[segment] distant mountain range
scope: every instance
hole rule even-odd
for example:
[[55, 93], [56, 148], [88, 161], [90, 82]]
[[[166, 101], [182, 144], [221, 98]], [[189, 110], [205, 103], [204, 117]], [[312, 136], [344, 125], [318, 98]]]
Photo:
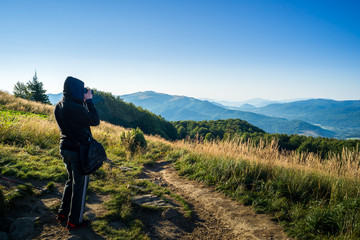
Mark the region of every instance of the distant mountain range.
[[265, 99], [259, 98], [250, 99], [245, 101], [227, 101], [217, 100], [205, 98], [201, 98], [197, 100], [199, 100], [208, 101], [215, 104], [215, 105], [219, 105], [224, 107], [233, 108], [238, 108], [246, 104], [248, 104], [252, 105], [256, 107], [261, 107], [274, 103], [278, 103], [278, 101], [274, 101]]
[[253, 98], [255, 99], [251, 99], [243, 101], [236, 101], [238, 102], [230, 101], [222, 101], [210, 99], [198, 99], [201, 100], [207, 100], [217, 105], [220, 105], [227, 108], [240, 110], [245, 107], [249, 106], [257, 108], [266, 106], [270, 104], [281, 103], [286, 103], [298, 101], [307, 99], [302, 98], [283, 100], [269, 100], [261, 98]]
[[311, 99], [307, 100], [280, 104], [278, 103], [268, 105], [260, 108], [244, 106], [240, 109], [255, 113], [267, 115], [267, 116], [282, 117], [290, 120], [299, 119], [322, 127], [323, 128], [337, 132], [338, 136], [343, 138], [354, 137], [359, 137], [360, 127], [360, 100], [338, 101], [326, 99]]
[[[247, 103], [240, 106], [224, 106], [230, 102], [217, 103], [184, 96], [171, 95], [149, 91], [145, 92], [140, 92], [119, 96], [125, 101], [141, 107], [161, 116], [170, 121], [189, 120], [199, 121], [204, 120], [233, 119], [242, 119], [270, 133], [301, 134], [309, 136], [335, 137], [338, 138], [360, 138], [360, 100], [348, 101], [338, 101], [322, 99], [313, 99], [281, 103], [277, 102], [260, 107]], [[50, 100], [53, 104], [61, 99], [62, 93], [58, 94], [48, 94]], [[256, 99], [252, 102], [258, 102], [256, 105], [260, 106], [268, 100]]]
[[215, 104], [208, 101], [204, 101], [193, 98], [182, 96], [177, 96], [154, 92], [152, 91], [148, 91], [144, 92], [139, 92], [120, 96], [124, 101], [129, 102], [162, 116], [167, 120], [171, 121], [186, 120], [193, 120], [197, 121], [204, 120], [233, 119], [242, 119], [270, 133], [301, 134], [315, 136], [333, 137], [337, 134], [332, 131], [324, 129], [318, 126], [313, 125], [301, 120], [288, 120], [284, 118], [275, 117], [271, 117], [260, 114], [244, 111], [228, 109], [226, 107]]
[[49, 101], [50, 101], [52, 105], [54, 105], [62, 98], [63, 94], [62, 93], [54, 94], [50, 94], [52, 93], [46, 95], [49, 97]]

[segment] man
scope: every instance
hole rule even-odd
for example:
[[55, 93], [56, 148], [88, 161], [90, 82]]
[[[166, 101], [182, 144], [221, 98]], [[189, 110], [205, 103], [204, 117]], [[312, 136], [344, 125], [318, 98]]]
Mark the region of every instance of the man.
[[70, 230], [86, 227], [90, 222], [83, 219], [85, 204], [86, 192], [89, 181], [89, 175], [82, 175], [80, 168], [79, 151], [79, 145], [86, 143], [91, 135], [90, 126], [95, 126], [100, 124], [99, 117], [92, 101], [92, 94], [90, 89], [84, 88], [84, 82], [76, 78], [71, 77], [67, 77], [64, 84], [63, 97], [55, 106], [55, 117], [61, 132], [60, 145], [60, 152], [66, 167], [68, 174], [68, 179], [65, 185], [60, 208], [57, 217], [59, 221], [67, 221], [67, 228]]

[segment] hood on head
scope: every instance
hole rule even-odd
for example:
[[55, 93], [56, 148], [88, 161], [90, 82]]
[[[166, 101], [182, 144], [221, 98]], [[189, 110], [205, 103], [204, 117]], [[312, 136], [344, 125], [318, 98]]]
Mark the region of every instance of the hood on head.
[[88, 89], [84, 88], [84, 82], [76, 78], [70, 76], [66, 78], [64, 85], [63, 95], [65, 100], [71, 100], [82, 103], [84, 98], [84, 93], [86, 93]]

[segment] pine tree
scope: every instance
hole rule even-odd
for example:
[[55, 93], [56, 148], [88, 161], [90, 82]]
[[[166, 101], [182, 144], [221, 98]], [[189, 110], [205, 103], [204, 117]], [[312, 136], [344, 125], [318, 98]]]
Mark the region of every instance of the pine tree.
[[29, 82], [25, 85], [24, 83], [18, 82], [15, 84], [14, 89], [14, 95], [18, 97], [24, 98], [30, 100], [48, 104], [51, 104], [48, 97], [45, 93], [46, 93], [46, 91], [43, 87], [43, 83], [38, 81], [37, 74], [36, 70], [32, 80], [28, 81]]
[[14, 88], [13, 92], [16, 97], [20, 97], [25, 99], [29, 99], [30, 98], [30, 94], [27, 87], [24, 83], [18, 82], [17, 82], [14, 87]]
[[35, 70], [35, 74], [32, 80], [27, 83], [27, 87], [30, 93], [30, 100], [50, 104], [50, 102], [47, 95], [45, 94], [47, 90], [43, 89], [43, 83], [38, 81], [37, 74]]

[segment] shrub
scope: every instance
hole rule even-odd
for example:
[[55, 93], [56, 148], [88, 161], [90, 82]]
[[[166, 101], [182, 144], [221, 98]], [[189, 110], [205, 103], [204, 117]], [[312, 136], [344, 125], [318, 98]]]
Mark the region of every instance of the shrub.
[[135, 153], [137, 150], [144, 149], [147, 147], [147, 142], [142, 131], [138, 128], [134, 129], [132, 129], [132, 130], [126, 133], [124, 131], [120, 137], [121, 141], [124, 145], [131, 153]]

